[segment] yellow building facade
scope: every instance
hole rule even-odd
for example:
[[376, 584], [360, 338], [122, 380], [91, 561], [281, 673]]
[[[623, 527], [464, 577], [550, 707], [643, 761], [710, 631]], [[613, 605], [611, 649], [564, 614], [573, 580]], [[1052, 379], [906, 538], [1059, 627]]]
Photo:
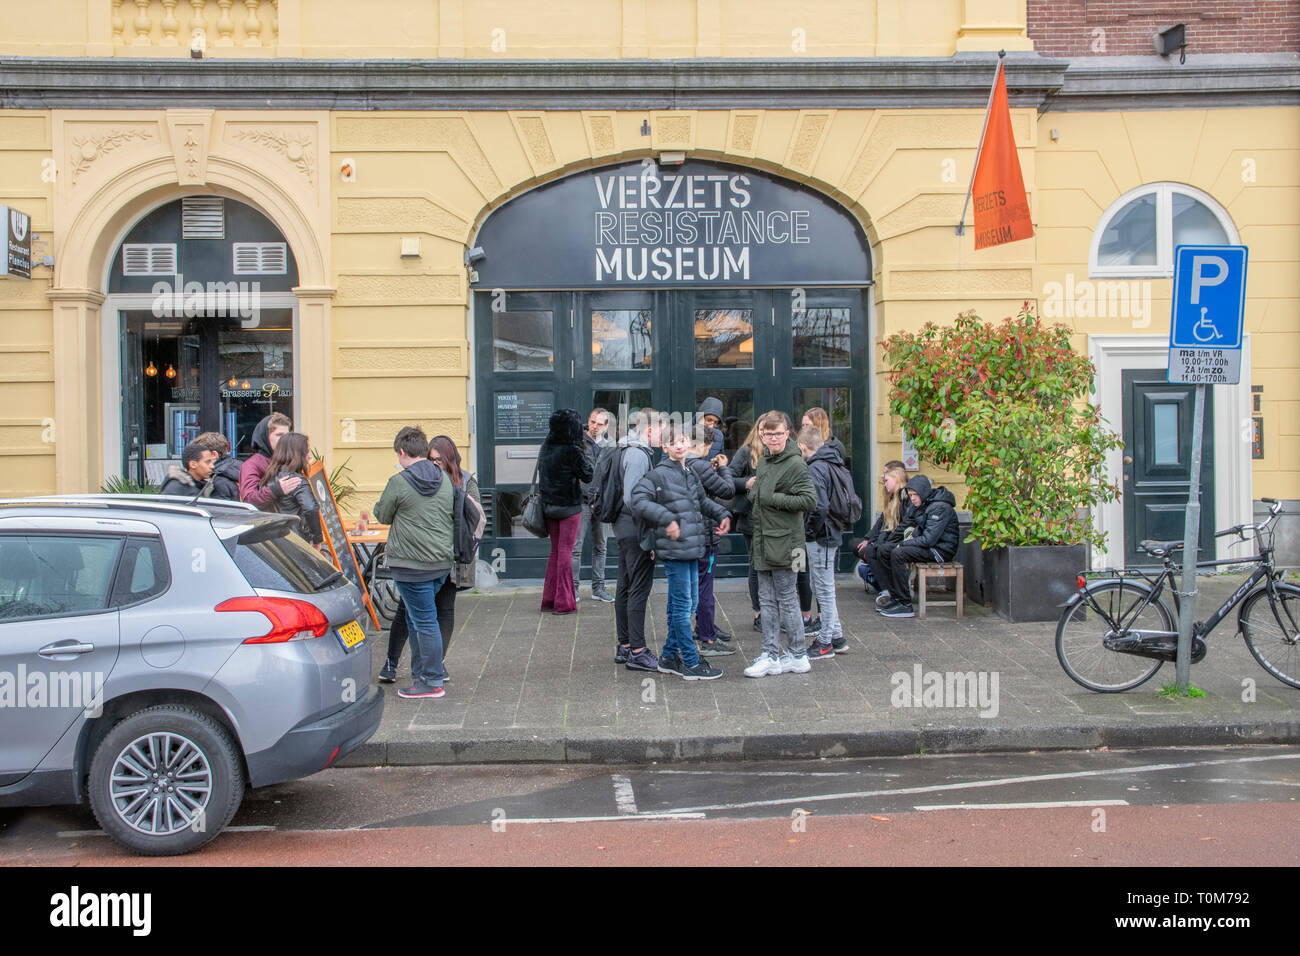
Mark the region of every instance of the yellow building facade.
[[[1076, 346], [1098, 365], [1097, 399], [1114, 427], [1121, 428], [1133, 370], [1162, 366], [1169, 326], [1168, 229], [1159, 224], [1151, 257], [1117, 267], [1105, 240], [1130, 201], [1149, 204], [1153, 222], [1187, 207], [1251, 252], [1242, 386], [1217, 388], [1213, 412], [1215, 525], [1248, 520], [1259, 497], [1300, 498], [1300, 110], [1279, 88], [1295, 89], [1295, 69], [1268, 62], [1230, 74], [1234, 98], [1206, 97], [1199, 74], [1121, 70], [1035, 55], [1024, 0], [946, 0], [778, 3], [773, 0], [604, 0], [526, 4], [502, 0], [379, 1], [359, 8], [327, 0], [181, 4], [51, 0], [39, 21], [7, 15], [0, 108], [0, 203], [31, 214], [33, 276], [0, 280], [0, 493], [6, 496], [93, 491], [124, 470], [125, 415], [137, 384], [123, 346], [127, 311], [145, 307], [113, 286], [124, 248], [152, 213], [190, 197], [219, 197], [259, 212], [287, 243], [297, 281], [275, 301], [292, 314], [292, 416], [330, 465], [347, 460], [360, 491], [350, 511], [376, 498], [392, 469], [392, 435], [406, 423], [451, 436], [480, 475], [499, 466], [488, 382], [480, 340], [486, 319], [472, 251], [491, 216], [542, 186], [623, 164], [696, 162], [760, 174], [828, 199], [860, 228], [871, 274], [861, 277], [861, 390], [852, 413], [863, 442], [853, 471], [870, 499], [880, 463], [903, 454], [903, 434], [889, 414], [881, 340], [973, 308], [988, 319], [1016, 313], [1023, 301], [1074, 329]], [[1006, 50], [1014, 132], [1036, 230], [1035, 238], [976, 253], [972, 230], [956, 235], [999, 50]], [[1095, 516], [1117, 553], [1127, 522], [1120, 502]], [[927, 469], [937, 481], [960, 487], [960, 477]]]

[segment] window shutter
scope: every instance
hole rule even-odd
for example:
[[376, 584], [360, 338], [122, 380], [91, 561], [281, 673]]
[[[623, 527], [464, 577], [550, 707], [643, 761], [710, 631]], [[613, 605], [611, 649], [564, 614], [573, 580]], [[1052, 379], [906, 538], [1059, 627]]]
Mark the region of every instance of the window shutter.
[[233, 274], [238, 275], [287, 275], [287, 243], [233, 243]]
[[177, 244], [150, 244], [123, 244], [122, 251], [123, 276], [174, 276], [177, 272]]
[[182, 200], [182, 217], [183, 239], [224, 239], [224, 201], [219, 197], [189, 197]]

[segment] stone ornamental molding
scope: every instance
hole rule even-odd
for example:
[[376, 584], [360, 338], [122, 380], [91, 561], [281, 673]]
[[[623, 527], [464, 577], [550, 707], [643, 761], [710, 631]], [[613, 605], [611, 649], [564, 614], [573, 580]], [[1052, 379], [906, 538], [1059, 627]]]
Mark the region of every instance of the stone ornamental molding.
[[265, 127], [237, 127], [230, 136], [235, 140], [268, 148], [276, 152], [282, 156], [306, 177], [309, 185], [315, 186], [315, 149], [312, 135], [304, 131], [289, 131]]
[[[260, 110], [553, 110], [864, 109], [985, 108], [996, 58], [992, 53], [962, 53], [949, 57], [808, 58], [802, 59], [485, 60], [153, 59], [102, 57], [53, 58], [0, 56], [0, 109], [80, 108], [84, 109], [209, 108]], [[1300, 54], [1188, 55], [1186, 65], [1152, 56], [1053, 58], [1013, 50], [1005, 57], [1011, 106], [1063, 110], [1116, 110], [1295, 105], [1300, 102]], [[748, 130], [735, 131], [743, 142]]]
[[134, 140], [148, 140], [154, 137], [154, 131], [147, 129], [132, 128], [115, 130], [98, 135], [77, 136], [72, 139], [67, 159], [72, 175], [72, 180], [74, 187], [81, 175], [90, 169], [97, 160]]

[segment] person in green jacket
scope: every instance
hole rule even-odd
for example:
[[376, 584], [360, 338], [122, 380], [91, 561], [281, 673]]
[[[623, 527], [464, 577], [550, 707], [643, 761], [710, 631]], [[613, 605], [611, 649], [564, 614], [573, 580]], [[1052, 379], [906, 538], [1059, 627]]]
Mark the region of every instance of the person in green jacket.
[[410, 426], [400, 430], [394, 442], [399, 472], [390, 478], [372, 513], [379, 522], [391, 525], [386, 546], [386, 559], [405, 608], [411, 635], [412, 687], [398, 691], [399, 698], [439, 698], [444, 696], [443, 641], [437, 618], [436, 595], [451, 572], [454, 559], [453, 489], [441, 468], [428, 459], [429, 443], [422, 429]]
[[[804, 539], [804, 513], [815, 511], [818, 501], [815, 488], [797, 444], [791, 438], [791, 421], [784, 412], [767, 411], [757, 423], [764, 450], [753, 475], [747, 483], [753, 527], [753, 565], [757, 573], [763, 638], [761, 656], [744, 672], [749, 678], [810, 671], [796, 581], [797, 571], [807, 563]], [[784, 654], [781, 649], [780, 630], [786, 630], [788, 646]]]

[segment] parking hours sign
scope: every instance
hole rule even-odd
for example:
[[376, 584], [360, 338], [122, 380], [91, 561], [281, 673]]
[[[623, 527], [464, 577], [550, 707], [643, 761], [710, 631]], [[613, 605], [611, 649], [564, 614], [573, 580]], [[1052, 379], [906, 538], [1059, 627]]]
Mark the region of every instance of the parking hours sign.
[[1240, 373], [1248, 250], [1245, 246], [1185, 246], [1176, 247], [1168, 373], [1168, 382], [1195, 384], [1239, 384]]

